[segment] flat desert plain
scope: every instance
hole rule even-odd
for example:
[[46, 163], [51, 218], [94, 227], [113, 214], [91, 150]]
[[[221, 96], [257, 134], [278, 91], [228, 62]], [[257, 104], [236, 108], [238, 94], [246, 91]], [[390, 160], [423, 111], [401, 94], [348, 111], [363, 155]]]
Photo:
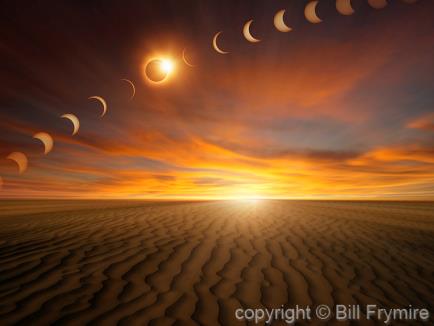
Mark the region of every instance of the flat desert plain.
[[[241, 325], [247, 322], [235, 319], [235, 311], [240, 308], [274, 308], [323, 304], [376, 304], [383, 308], [408, 307], [428, 308], [433, 314], [434, 296], [434, 203], [416, 202], [263, 201], [172, 202], [109, 201], [0, 201], [0, 324], [45, 325], [118, 325]], [[308, 324], [322, 324], [314, 321]]]

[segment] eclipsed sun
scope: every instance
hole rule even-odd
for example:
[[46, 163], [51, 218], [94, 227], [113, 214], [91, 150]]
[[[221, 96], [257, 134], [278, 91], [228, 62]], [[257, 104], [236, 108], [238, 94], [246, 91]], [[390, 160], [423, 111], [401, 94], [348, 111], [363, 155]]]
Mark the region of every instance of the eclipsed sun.
[[160, 84], [166, 82], [172, 74], [175, 68], [175, 64], [172, 60], [165, 58], [153, 58], [148, 60], [144, 66], [144, 74], [148, 82], [155, 84]]

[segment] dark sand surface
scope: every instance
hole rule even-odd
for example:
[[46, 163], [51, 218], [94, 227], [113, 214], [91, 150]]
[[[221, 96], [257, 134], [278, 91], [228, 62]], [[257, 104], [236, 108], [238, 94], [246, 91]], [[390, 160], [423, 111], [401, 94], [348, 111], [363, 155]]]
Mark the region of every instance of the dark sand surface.
[[325, 304], [376, 304], [384, 308], [412, 306], [434, 310], [434, 204], [411, 202], [348, 202], [294, 201], [155, 203], [144, 202], [40, 201], [1, 201], [0, 208], [0, 324], [45, 325], [56, 323], [63, 325], [148, 325], [195, 325], [243, 325], [235, 319], [234, 311], [241, 307], [249, 308]]

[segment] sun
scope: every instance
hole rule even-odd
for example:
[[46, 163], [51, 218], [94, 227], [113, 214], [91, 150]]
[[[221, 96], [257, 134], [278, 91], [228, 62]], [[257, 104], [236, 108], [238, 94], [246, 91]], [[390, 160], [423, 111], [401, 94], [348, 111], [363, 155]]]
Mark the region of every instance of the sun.
[[230, 190], [228, 190], [226, 194], [226, 198], [232, 200], [240, 202], [251, 203], [257, 203], [265, 198], [263, 194], [263, 190], [261, 186], [253, 184], [245, 185], [239, 187], [235, 187]]
[[143, 66], [143, 70], [145, 79], [152, 85], [157, 85], [162, 84], [168, 81], [172, 76], [175, 70], [175, 63], [171, 58], [157, 56], [149, 58]]
[[164, 73], [169, 74], [174, 70], [174, 62], [169, 59], [161, 59], [161, 63], [160, 65], [161, 69]]

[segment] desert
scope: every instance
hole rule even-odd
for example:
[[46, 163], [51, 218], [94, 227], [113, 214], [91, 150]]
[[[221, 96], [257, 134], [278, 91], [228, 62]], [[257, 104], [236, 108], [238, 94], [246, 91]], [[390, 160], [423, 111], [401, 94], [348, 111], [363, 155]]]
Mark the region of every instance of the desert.
[[3, 201], [0, 216], [0, 316], [2, 324], [39, 325], [57, 324], [66, 325], [173, 325], [240, 325], [248, 321], [235, 319], [235, 310], [242, 308], [273, 308], [327, 304], [365, 305], [375, 304], [383, 308], [412, 306], [432, 311], [434, 299], [433, 278], [434, 268], [434, 204], [427, 202], [376, 202], [248, 200], [240, 201], [155, 202], [135, 201], [46, 201], [43, 206], [39, 201]]

